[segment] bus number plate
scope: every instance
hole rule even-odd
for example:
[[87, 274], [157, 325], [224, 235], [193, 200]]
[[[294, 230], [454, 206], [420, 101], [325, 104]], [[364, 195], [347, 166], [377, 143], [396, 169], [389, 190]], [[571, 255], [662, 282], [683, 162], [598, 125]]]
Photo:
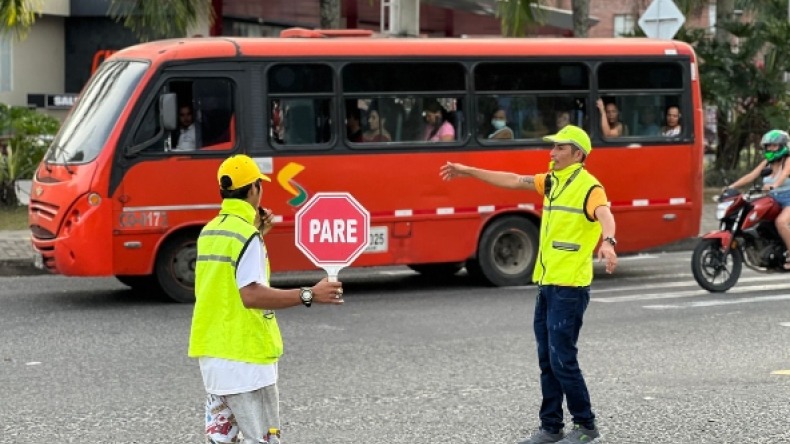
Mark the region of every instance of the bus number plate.
[[140, 228], [163, 227], [168, 227], [167, 212], [161, 211], [134, 211], [132, 212], [124, 212], [120, 214], [119, 226], [122, 228]]
[[388, 251], [388, 226], [376, 226], [374, 227], [370, 227], [369, 232], [369, 244], [363, 253], [371, 253], [384, 252]]

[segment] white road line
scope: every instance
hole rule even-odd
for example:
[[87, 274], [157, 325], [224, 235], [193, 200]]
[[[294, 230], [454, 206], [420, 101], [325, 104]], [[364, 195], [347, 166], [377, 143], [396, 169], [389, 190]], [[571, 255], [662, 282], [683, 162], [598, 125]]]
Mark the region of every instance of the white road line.
[[782, 326], [786, 327], [790, 327], [790, 322], [780, 322], [779, 325]]
[[[663, 282], [646, 282], [640, 285], [606, 288], [598, 290], [597, 291], [593, 283], [592, 295], [600, 291], [601, 293], [624, 292], [639, 290], [643, 290], [650, 287], [672, 288], [683, 287], [694, 287], [699, 288], [698, 284], [692, 280], [687, 281]], [[790, 287], [790, 278], [786, 275], [782, 274], [780, 275], [771, 275], [744, 277], [740, 278], [735, 288], [738, 288], [741, 283], [750, 282], [758, 282], [785, 281]]]
[[660, 310], [692, 308], [731, 305], [759, 302], [769, 302], [785, 300], [790, 300], [790, 294], [786, 295], [768, 296], [746, 298], [710, 300], [708, 301], [696, 301], [679, 304], [657, 305], [647, 305], [643, 308]]

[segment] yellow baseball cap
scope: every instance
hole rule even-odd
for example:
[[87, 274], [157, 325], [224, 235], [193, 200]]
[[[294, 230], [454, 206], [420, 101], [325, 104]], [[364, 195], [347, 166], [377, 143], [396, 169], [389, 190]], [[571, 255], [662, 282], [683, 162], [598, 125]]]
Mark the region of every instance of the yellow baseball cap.
[[572, 125], [567, 125], [561, 129], [558, 133], [544, 137], [543, 140], [557, 144], [571, 144], [577, 147], [583, 151], [585, 155], [589, 155], [592, 149], [591, 142], [589, 136], [582, 128]]
[[[271, 182], [269, 177], [261, 173], [260, 169], [253, 159], [245, 155], [233, 155], [222, 162], [218, 170], [217, 177], [221, 189], [230, 190], [235, 190], [255, 182], [260, 179]], [[226, 176], [228, 178], [223, 181]]]

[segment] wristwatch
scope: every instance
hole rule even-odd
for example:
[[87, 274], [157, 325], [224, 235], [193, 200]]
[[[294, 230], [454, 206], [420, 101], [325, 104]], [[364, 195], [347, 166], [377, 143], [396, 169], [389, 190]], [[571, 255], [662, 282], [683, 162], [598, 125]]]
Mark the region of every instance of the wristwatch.
[[302, 304], [306, 306], [306, 307], [310, 307], [312, 303], [313, 299], [313, 291], [308, 287], [301, 287], [300, 289], [300, 293], [299, 293]]
[[617, 243], [616, 239], [613, 237], [609, 236], [604, 238], [603, 237], [603, 241], [607, 242], [613, 247], [615, 247]]

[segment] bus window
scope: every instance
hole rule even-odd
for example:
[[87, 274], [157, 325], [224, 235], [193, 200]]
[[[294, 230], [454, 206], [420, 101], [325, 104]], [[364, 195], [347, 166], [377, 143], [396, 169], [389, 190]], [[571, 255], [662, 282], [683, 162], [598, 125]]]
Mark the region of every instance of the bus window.
[[133, 141], [135, 145], [149, 141], [161, 133], [158, 100], [158, 96], [167, 93], [175, 93], [178, 101], [177, 107], [179, 127], [170, 133], [163, 135], [144, 151], [148, 153], [177, 152], [181, 153], [198, 150], [231, 150], [235, 140], [235, 122], [233, 92], [233, 83], [228, 79], [176, 79], [168, 81], [160, 90], [155, 99], [151, 102], [134, 134]]
[[[652, 139], [667, 142], [667, 137], [663, 136], [667, 124], [665, 115], [670, 107], [677, 107], [673, 113], [683, 115], [683, 110], [687, 105], [681, 98], [687, 95], [684, 89], [685, 78], [682, 64], [671, 62], [634, 62], [628, 63], [608, 62], [601, 64], [598, 70], [598, 88], [606, 105], [614, 104], [619, 113], [619, 120], [629, 131], [621, 135], [630, 141], [634, 139]], [[690, 137], [693, 133], [690, 126], [681, 123], [673, 132], [671, 140], [677, 142], [686, 135]]]
[[270, 115], [268, 132], [271, 144], [277, 146], [327, 144], [332, 140], [333, 131], [332, 104], [334, 74], [330, 66], [319, 64], [276, 64], [267, 71], [267, 83], [269, 95], [268, 108]]
[[[542, 141], [542, 137], [557, 132], [563, 125], [572, 124], [588, 129], [587, 108], [587, 99], [589, 92], [589, 72], [584, 64], [567, 62], [559, 63], [487, 62], [476, 65], [474, 73], [477, 107], [477, 134], [480, 141], [506, 143], [512, 139]], [[512, 133], [512, 137], [500, 137], [503, 133], [494, 127], [492, 116], [497, 112], [505, 116], [507, 128], [511, 130], [508, 134]]]
[[354, 62], [345, 66], [342, 72], [345, 112], [353, 123], [358, 112], [361, 133], [358, 137], [350, 125], [346, 128], [347, 141], [351, 143], [375, 144], [364, 147], [389, 146], [381, 142], [408, 142], [422, 144], [427, 141], [443, 143], [463, 141], [466, 129], [464, 99], [466, 74], [464, 67], [459, 63], [431, 62]]

